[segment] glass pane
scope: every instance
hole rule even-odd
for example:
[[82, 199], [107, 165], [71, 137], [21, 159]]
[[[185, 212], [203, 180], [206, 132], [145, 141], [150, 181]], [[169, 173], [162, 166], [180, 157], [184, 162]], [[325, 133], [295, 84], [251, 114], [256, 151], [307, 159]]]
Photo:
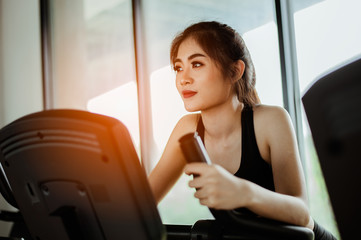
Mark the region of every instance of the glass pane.
[[137, 92], [134, 65], [131, 0], [105, 0], [101, 1], [93, 0], [74, 1], [70, 0], [51, 1], [52, 30], [53, 82], [54, 108], [72, 108], [86, 110], [115, 117], [122, 121], [128, 128], [135, 142], [139, 147], [139, 138]]
[[[301, 92], [304, 93], [308, 87], [319, 75], [353, 57], [361, 53], [361, 16], [359, 13], [361, 10], [361, 2], [357, 0], [327, 0], [325, 1], [313, 1], [313, 4], [294, 13], [297, 52], [300, 87]], [[314, 218], [326, 228], [339, 237], [337, 228], [332, 211], [327, 191], [312, 140], [305, 116], [304, 117], [304, 136], [306, 143], [306, 162], [311, 213]], [[293, 4], [297, 7], [301, 1], [294, 1]]]
[[[175, 87], [175, 76], [171, 69], [169, 59], [169, 50], [171, 42], [177, 33], [181, 31], [190, 24], [200, 21], [213, 20], [225, 23], [236, 29], [244, 38], [252, 56], [256, 70], [257, 78], [256, 86], [263, 103], [283, 106], [278, 41], [273, 2], [268, 0], [258, 1], [242, 1], [234, 0], [220, 1], [216, 0], [208, 1], [187, 1], [171, 0], [167, 1], [153, 0], [151, 1], [144, 1], [146, 40], [150, 85], [154, 140], [158, 150], [158, 154], [152, 165], [154, 166], [159, 158], [174, 126], [181, 116], [187, 113], [184, 109], [182, 101]], [[193, 195], [193, 190], [188, 188], [188, 177], [183, 175], [172, 190], [158, 206], [164, 223], [192, 224], [199, 219], [212, 218], [207, 208], [200, 205]]]

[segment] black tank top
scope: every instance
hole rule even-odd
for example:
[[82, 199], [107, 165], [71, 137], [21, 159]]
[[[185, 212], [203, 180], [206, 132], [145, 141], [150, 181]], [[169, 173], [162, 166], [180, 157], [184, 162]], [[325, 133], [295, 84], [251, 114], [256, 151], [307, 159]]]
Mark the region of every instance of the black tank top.
[[[242, 134], [242, 151], [241, 162], [240, 166], [238, 170], [234, 175], [241, 178], [246, 179], [263, 187], [272, 191], [275, 191], [272, 170], [271, 166], [261, 157], [257, 144], [254, 130], [253, 111], [251, 107], [245, 106], [242, 112], [241, 120]], [[198, 134], [204, 143], [204, 127], [201, 117], [198, 122], [197, 129]]]

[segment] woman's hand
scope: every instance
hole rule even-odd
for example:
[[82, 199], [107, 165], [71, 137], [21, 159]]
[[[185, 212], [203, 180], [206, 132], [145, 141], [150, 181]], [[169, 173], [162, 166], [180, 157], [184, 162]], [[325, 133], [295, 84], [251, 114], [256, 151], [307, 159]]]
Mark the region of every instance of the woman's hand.
[[189, 186], [197, 189], [194, 196], [199, 199], [200, 203], [201, 204], [211, 208], [228, 210], [247, 206], [251, 198], [249, 181], [236, 177], [220, 166], [215, 164], [209, 165], [202, 163], [191, 163], [186, 165], [184, 172], [188, 175], [194, 174], [196, 176], [193, 180], [189, 181]]

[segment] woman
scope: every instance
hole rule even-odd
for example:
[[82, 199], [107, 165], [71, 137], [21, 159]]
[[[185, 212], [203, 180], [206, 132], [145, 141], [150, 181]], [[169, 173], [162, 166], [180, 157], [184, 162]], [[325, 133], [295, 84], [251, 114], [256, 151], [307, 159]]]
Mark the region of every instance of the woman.
[[[173, 40], [170, 53], [171, 62], [176, 73], [176, 87], [181, 96], [187, 111], [196, 112], [185, 116], [179, 120], [171, 135], [160, 160], [149, 176], [151, 187], [157, 202], [161, 200], [176, 182], [182, 173], [200, 175], [189, 182], [189, 186], [198, 189], [194, 195], [202, 205], [216, 209], [225, 209], [246, 208], [260, 216], [314, 229], [314, 222], [310, 216], [307, 204], [307, 196], [302, 168], [299, 157], [295, 135], [287, 112], [282, 107], [268, 106], [260, 104], [255, 88], [255, 73], [251, 58], [243, 40], [237, 32], [228, 26], [217, 22], [200, 22], [187, 28]], [[194, 163], [187, 164], [181, 151], [178, 140], [184, 135], [196, 131], [200, 134], [213, 164]]]

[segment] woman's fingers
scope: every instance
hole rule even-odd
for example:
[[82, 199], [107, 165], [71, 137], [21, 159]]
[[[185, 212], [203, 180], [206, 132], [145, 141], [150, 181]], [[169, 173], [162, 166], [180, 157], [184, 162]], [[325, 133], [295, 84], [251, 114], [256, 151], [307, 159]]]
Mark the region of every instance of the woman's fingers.
[[236, 177], [220, 166], [216, 165], [209, 165], [201, 163], [194, 163], [186, 165], [185, 170], [186, 174], [196, 174], [200, 177], [195, 177], [188, 182], [189, 186], [197, 190], [194, 194], [195, 197], [199, 199], [200, 204], [213, 208], [222, 209], [232, 209], [244, 206], [247, 202], [247, 181]]
[[214, 208], [218, 208], [221, 203], [220, 199], [216, 197], [216, 195], [211, 194], [207, 193], [207, 191], [206, 189], [203, 189], [196, 191], [194, 195], [199, 200], [200, 204], [209, 207]]
[[202, 173], [210, 166], [205, 163], [198, 162], [196, 163], [190, 163], [185, 166], [184, 171], [187, 175], [202, 175]]

